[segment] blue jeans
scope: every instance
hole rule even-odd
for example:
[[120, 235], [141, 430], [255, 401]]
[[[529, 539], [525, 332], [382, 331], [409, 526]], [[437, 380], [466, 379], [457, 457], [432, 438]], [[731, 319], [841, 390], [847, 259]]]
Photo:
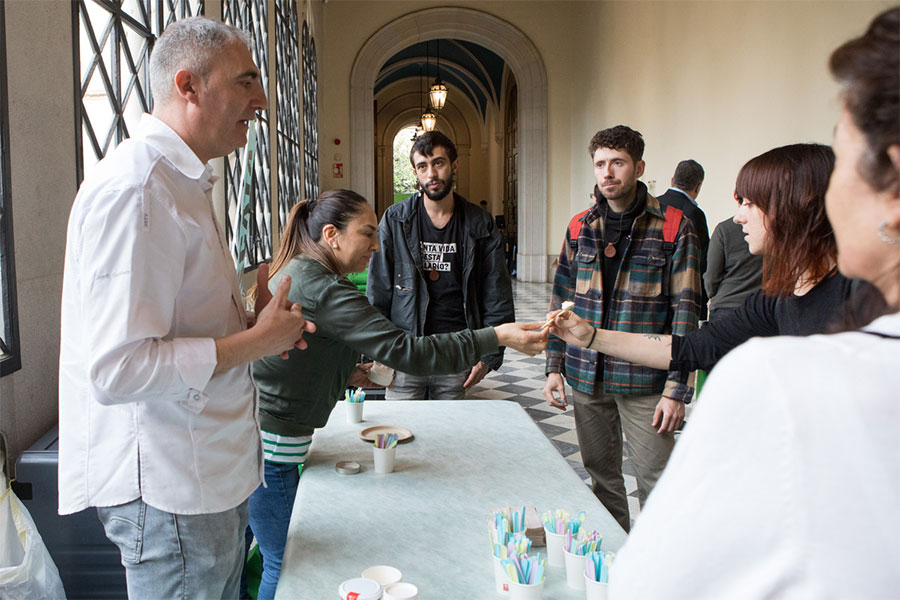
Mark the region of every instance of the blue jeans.
[[465, 390], [463, 385], [472, 369], [468, 369], [462, 372], [449, 375], [421, 376], [411, 375], [397, 371], [393, 385], [385, 390], [385, 400], [465, 400]]
[[249, 500], [249, 518], [250, 526], [258, 544], [262, 558], [263, 570], [257, 600], [273, 599], [279, 578], [291, 515], [299, 481], [298, 465], [277, 463], [265, 461], [265, 476], [267, 487], [260, 486], [254, 491]]
[[212, 514], [183, 515], [164, 512], [148, 505], [139, 498], [129, 503], [111, 507], [98, 507], [97, 512], [107, 536], [120, 550], [122, 564], [126, 569], [126, 580], [129, 599], [202, 599], [237, 598], [244, 559], [243, 533], [247, 524], [247, 500], [234, 509]]

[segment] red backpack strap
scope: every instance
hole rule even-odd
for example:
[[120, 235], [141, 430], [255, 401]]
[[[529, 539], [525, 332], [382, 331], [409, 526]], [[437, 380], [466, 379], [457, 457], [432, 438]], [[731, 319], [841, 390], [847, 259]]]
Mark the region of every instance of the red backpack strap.
[[573, 249], [577, 247], [577, 240], [580, 234], [580, 232], [584, 224], [583, 222], [583, 218], [590, 209], [589, 208], [573, 216], [568, 226], [569, 238], [569, 244]]
[[674, 242], [678, 233], [683, 215], [683, 211], [672, 206], [667, 206], [666, 209], [663, 230], [664, 248], [671, 253], [674, 248]]

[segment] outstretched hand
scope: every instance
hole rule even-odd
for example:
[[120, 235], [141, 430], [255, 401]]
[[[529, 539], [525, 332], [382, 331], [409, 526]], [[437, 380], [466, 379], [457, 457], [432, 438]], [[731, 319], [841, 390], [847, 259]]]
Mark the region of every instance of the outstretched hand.
[[527, 323], [513, 322], [515, 323], [507, 323], [494, 327], [498, 340], [499, 345], [509, 347], [531, 356], [538, 354], [545, 349], [548, 338], [547, 331], [541, 329], [543, 324], [539, 322]]
[[548, 320], [552, 320], [549, 330], [553, 335], [558, 337], [570, 345], [586, 348], [590, 342], [594, 329], [592, 325], [572, 311], [560, 311], [556, 310], [547, 314]]

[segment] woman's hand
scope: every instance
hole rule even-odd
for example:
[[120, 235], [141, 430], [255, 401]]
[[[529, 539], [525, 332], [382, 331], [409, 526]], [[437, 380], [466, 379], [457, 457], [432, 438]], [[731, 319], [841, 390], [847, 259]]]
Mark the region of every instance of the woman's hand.
[[553, 320], [550, 329], [551, 333], [571, 345], [587, 348], [589, 343], [594, 335], [594, 327], [588, 322], [571, 311], [554, 311], [547, 314], [547, 318]]
[[546, 330], [541, 329], [543, 324], [539, 322], [532, 323], [507, 323], [493, 327], [500, 346], [506, 346], [531, 356], [538, 354], [545, 349], [548, 337]]
[[346, 386], [355, 388], [359, 387], [366, 388], [383, 388], [384, 386], [372, 382], [368, 377], [369, 372], [372, 367], [373, 363], [358, 363], [351, 373]]

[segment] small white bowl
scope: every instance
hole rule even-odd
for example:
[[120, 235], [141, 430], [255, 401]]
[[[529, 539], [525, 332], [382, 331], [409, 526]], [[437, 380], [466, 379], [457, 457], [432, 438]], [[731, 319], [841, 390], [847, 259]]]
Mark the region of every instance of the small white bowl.
[[390, 566], [382, 565], [370, 567], [362, 572], [362, 577], [376, 581], [384, 587], [402, 581], [402, 573], [397, 569]]
[[383, 599], [386, 600], [418, 600], [417, 587], [412, 584], [404, 582], [402, 583], [396, 583], [387, 587], [384, 592]]

